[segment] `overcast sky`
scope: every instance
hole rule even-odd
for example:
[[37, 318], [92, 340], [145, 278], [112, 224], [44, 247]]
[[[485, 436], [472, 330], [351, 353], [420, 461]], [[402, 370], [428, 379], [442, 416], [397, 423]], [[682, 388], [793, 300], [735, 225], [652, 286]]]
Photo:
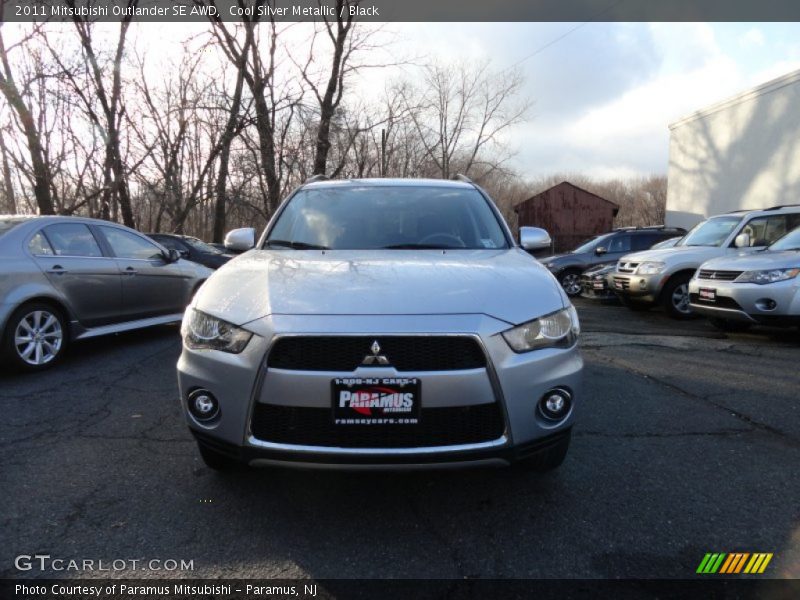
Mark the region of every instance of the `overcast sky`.
[[[577, 173], [600, 177], [667, 173], [669, 124], [695, 111], [761, 83], [800, 68], [800, 24], [794, 23], [687, 23], [683, 24], [665, 23], [394, 23], [385, 25], [387, 39], [394, 40], [384, 55], [375, 57], [375, 63], [400, 57], [435, 58], [446, 60], [490, 60], [497, 71], [518, 64], [525, 78], [525, 93], [534, 102], [529, 121], [509, 131], [509, 143], [517, 152], [513, 165], [524, 176]], [[208, 28], [207, 24], [135, 24], [133, 30], [139, 46], [148, 49], [150, 56], [183, 56], [168, 47]], [[400, 76], [396, 69], [368, 70], [352, 89], [355, 94], [384, 88], [382, 79]], [[309, 36], [307, 25], [290, 27], [289, 40], [296, 36], [300, 45]], [[217, 70], [220, 63], [209, 57], [202, 58], [208, 69]], [[115, 35], [119, 25], [108, 25], [108, 34]]]
[[688, 114], [771, 79], [800, 68], [800, 24], [598, 23], [582, 25], [578, 23], [468, 23], [458, 24], [424, 23], [392, 25], [404, 41], [397, 44], [446, 58], [462, 57], [491, 58], [495, 67], [504, 68], [537, 53], [519, 65], [526, 79], [526, 91], [534, 101], [530, 122], [513, 130], [510, 141], [518, 152], [514, 165], [523, 173], [534, 176], [562, 172], [578, 172], [600, 177], [636, 174], [667, 173], [669, 124]]

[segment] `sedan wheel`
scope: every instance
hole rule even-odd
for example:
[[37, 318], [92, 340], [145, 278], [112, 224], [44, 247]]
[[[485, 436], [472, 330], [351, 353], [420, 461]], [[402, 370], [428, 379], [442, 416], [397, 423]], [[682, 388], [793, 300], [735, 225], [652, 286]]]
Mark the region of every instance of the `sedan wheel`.
[[560, 277], [560, 282], [563, 288], [568, 295], [568, 296], [573, 297], [579, 295], [581, 291], [581, 286], [580, 275], [574, 272], [569, 272]]
[[32, 304], [18, 309], [9, 321], [9, 326], [6, 332], [5, 350], [13, 362], [21, 369], [30, 371], [43, 369], [55, 363], [60, 357], [63, 352], [66, 342], [65, 324], [60, 314], [52, 308], [43, 304]]

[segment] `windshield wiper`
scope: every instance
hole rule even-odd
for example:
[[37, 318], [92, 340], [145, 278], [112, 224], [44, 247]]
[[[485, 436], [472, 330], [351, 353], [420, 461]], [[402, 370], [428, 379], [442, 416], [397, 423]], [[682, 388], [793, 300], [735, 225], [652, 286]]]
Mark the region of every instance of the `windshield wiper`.
[[307, 243], [306, 242], [282, 240], [267, 240], [265, 243], [265, 247], [284, 247], [299, 250], [327, 250], [330, 249], [326, 246]]
[[448, 249], [464, 249], [459, 247], [446, 245], [435, 244], [402, 243], [404, 244], [398, 244], [385, 246], [380, 249], [435, 249], [439, 250]]

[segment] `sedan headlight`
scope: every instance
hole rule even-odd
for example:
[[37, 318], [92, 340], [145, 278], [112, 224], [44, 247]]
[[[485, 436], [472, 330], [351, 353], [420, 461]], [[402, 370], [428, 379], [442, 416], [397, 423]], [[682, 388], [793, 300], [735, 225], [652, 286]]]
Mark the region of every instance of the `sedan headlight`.
[[189, 307], [182, 323], [181, 332], [186, 346], [192, 349], [212, 349], [236, 354], [243, 351], [252, 337], [252, 333], [222, 320]]
[[504, 339], [515, 352], [520, 353], [542, 348], [553, 347], [565, 348], [573, 346], [581, 332], [577, 313], [573, 305], [565, 309], [522, 324], [503, 332]]
[[735, 282], [745, 283], [768, 284], [788, 280], [797, 277], [800, 272], [800, 268], [788, 268], [786, 269], [758, 270], [759, 271], [747, 271], [743, 273], [736, 278]]
[[665, 268], [665, 263], [661, 262], [642, 262], [638, 267], [635, 274], [644, 275], [653, 275], [661, 273]]

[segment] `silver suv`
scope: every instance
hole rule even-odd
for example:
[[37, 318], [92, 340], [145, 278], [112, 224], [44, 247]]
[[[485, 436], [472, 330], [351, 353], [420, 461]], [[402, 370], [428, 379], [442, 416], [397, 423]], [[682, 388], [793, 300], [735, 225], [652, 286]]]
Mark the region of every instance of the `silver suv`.
[[[188, 309], [182, 327], [184, 346], [178, 365], [179, 387], [187, 421], [207, 466], [220, 470], [243, 464], [372, 468], [504, 464], [519, 461], [538, 470], [556, 468], [566, 456], [584, 366], [577, 346], [579, 327], [576, 311], [554, 276], [523, 249], [547, 247], [551, 241], [544, 230], [523, 227], [518, 247], [495, 205], [481, 189], [467, 181], [373, 179], [344, 181], [314, 181], [303, 186], [285, 201], [254, 248], [231, 261], [210, 277]], [[253, 247], [253, 232], [235, 231], [226, 238], [229, 246]]]
[[626, 306], [634, 310], [646, 309], [660, 303], [672, 318], [686, 318], [693, 314], [689, 294], [689, 283], [699, 266], [710, 259], [761, 250], [800, 224], [800, 205], [790, 205], [758, 210], [743, 210], [712, 217], [696, 226], [672, 248], [653, 250], [630, 254], [621, 258], [611, 278], [612, 289]]

